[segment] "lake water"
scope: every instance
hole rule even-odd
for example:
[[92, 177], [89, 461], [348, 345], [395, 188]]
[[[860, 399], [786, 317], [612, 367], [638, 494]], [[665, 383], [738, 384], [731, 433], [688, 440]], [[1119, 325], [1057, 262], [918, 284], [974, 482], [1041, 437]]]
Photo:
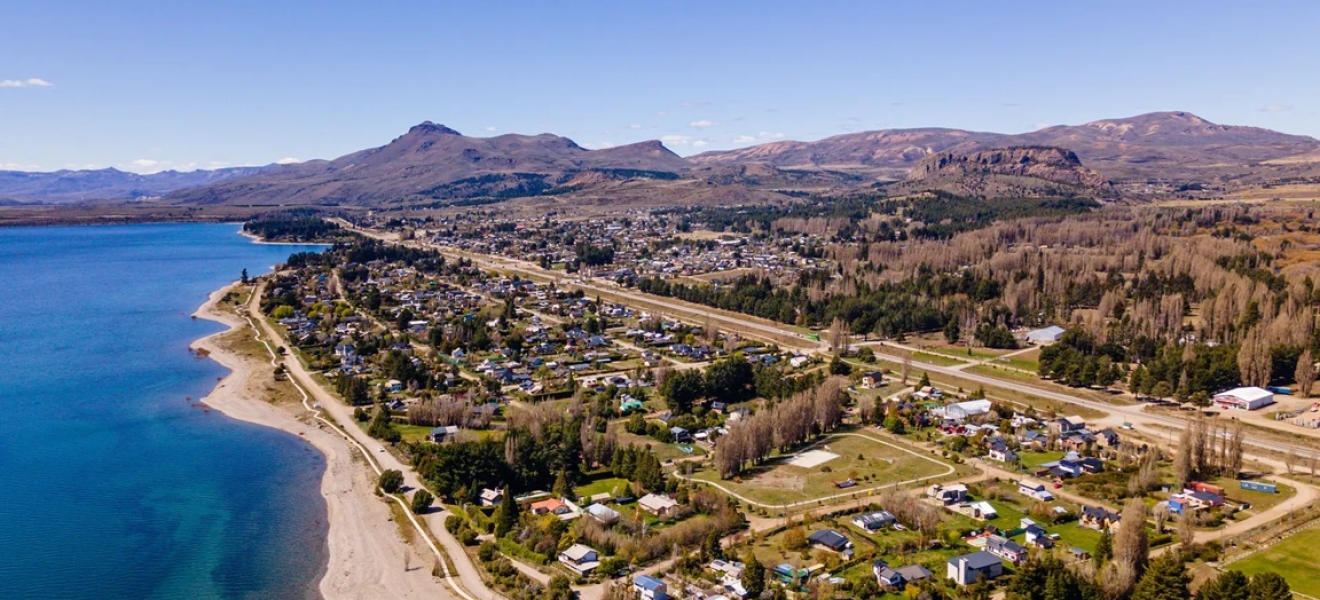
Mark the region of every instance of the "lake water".
[[325, 460], [301, 438], [192, 408], [185, 397], [203, 397], [226, 371], [217, 364], [189, 354], [188, 343], [224, 327], [188, 316], [216, 289], [238, 278], [242, 269], [261, 275], [292, 252], [314, 248], [254, 244], [238, 234], [238, 225], [168, 224], [152, 225], [0, 229], [0, 599], [147, 599], [314, 598], [327, 555], [325, 504], [318, 493]]

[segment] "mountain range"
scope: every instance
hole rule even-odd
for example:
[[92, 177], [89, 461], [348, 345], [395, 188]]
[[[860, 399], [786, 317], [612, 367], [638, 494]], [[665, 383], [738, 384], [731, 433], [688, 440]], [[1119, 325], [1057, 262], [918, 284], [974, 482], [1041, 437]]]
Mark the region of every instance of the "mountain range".
[[527, 198], [524, 202], [640, 205], [756, 203], [827, 190], [869, 189], [878, 184], [901, 190], [935, 188], [985, 197], [1017, 194], [1115, 196], [1131, 189], [1194, 183], [1224, 188], [1294, 181], [1320, 181], [1320, 140], [1258, 128], [1215, 124], [1187, 112], [1163, 112], [1069, 126], [1056, 126], [1018, 135], [936, 128], [898, 129], [845, 134], [811, 142], [784, 141], [681, 158], [656, 140], [591, 151], [564, 137], [550, 134], [470, 137], [442, 125], [425, 121], [385, 145], [332, 159], [262, 167], [141, 175], [112, 170], [41, 173], [0, 172], [0, 200], [50, 202], [163, 196], [163, 203], [194, 205], [334, 205], [380, 207], [468, 204]]
[[44, 202], [49, 203], [63, 203], [90, 200], [119, 200], [161, 196], [180, 189], [199, 187], [231, 179], [255, 175], [273, 167], [240, 167], [184, 172], [170, 170], [151, 174], [138, 174], [111, 168], [92, 170], [65, 170], [48, 172], [0, 171], [0, 203]]

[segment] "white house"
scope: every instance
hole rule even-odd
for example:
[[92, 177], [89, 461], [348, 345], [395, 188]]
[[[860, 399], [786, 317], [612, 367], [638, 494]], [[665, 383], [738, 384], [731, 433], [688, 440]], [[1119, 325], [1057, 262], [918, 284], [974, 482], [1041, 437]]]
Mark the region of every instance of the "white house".
[[1242, 410], [1255, 410], [1270, 405], [1274, 403], [1274, 394], [1268, 390], [1253, 386], [1236, 388], [1219, 393], [1214, 396], [1214, 402], [1226, 409], [1230, 408]]
[[501, 490], [486, 488], [481, 491], [480, 496], [480, 504], [483, 506], [495, 506], [499, 504], [503, 501], [503, 494]]
[[564, 551], [560, 553], [558, 557], [559, 561], [573, 571], [583, 575], [586, 575], [599, 566], [599, 556], [596, 550], [581, 544], [575, 544]]
[[1024, 480], [1019, 482], [1019, 493], [1034, 499], [1046, 502], [1052, 502], [1054, 497], [1044, 484], [1037, 482]]
[[660, 516], [668, 516], [679, 504], [667, 496], [651, 493], [642, 497], [638, 502], [639, 506], [648, 512]]

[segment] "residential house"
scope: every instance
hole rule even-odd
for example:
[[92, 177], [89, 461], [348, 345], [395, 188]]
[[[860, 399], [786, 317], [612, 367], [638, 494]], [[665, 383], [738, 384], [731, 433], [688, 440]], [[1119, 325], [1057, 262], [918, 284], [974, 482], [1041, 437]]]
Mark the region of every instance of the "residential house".
[[1014, 463], [1018, 461], [1018, 456], [1015, 451], [1010, 448], [1004, 441], [1000, 440], [991, 444], [988, 453], [988, 458], [999, 462]]
[[636, 593], [639, 600], [668, 600], [667, 587], [664, 582], [648, 575], [637, 575], [633, 580], [633, 588]]
[[1015, 565], [1019, 564], [1026, 559], [1028, 553], [1025, 547], [1007, 538], [997, 535], [992, 535], [986, 539], [986, 550], [992, 554], [1010, 562]]
[[436, 443], [441, 443], [447, 440], [452, 439], [457, 435], [460, 430], [458, 426], [447, 426], [437, 427], [431, 430], [427, 435], [427, 440]]
[[637, 501], [643, 510], [661, 517], [667, 517], [674, 513], [679, 504], [667, 496], [648, 493]]
[[482, 506], [495, 506], [500, 504], [503, 500], [503, 492], [500, 490], [485, 488], [480, 492], [479, 501]]
[[877, 579], [877, 583], [884, 589], [900, 590], [910, 583], [915, 583], [929, 579], [933, 575], [930, 571], [919, 565], [911, 565], [892, 569], [884, 560], [876, 560], [872, 566], [872, 570]]
[[1046, 502], [1052, 502], [1054, 497], [1044, 484], [1038, 482], [1025, 480], [1019, 482], [1019, 493], [1034, 499]]
[[877, 371], [870, 371], [863, 374], [860, 382], [862, 387], [868, 389], [875, 389], [883, 386], [883, 375]]
[[1045, 549], [1053, 548], [1054, 542], [1047, 531], [1038, 524], [1032, 523], [1025, 527], [1025, 541], [1028, 546], [1033, 546]]
[[1108, 530], [1113, 530], [1122, 516], [1103, 507], [1098, 507], [1084, 506], [1078, 523], [1083, 527], [1099, 531]]
[[558, 561], [580, 575], [587, 575], [600, 565], [598, 551], [582, 544], [574, 544], [558, 555]]
[[813, 546], [829, 550], [838, 553], [844, 553], [852, 547], [852, 542], [845, 536], [839, 532], [832, 529], [824, 529], [813, 532], [808, 538], [808, 542]]
[[529, 508], [532, 513], [536, 515], [552, 514], [563, 520], [569, 520], [579, 517], [580, 513], [576, 506], [565, 500], [557, 498], [551, 498], [532, 503]]
[[590, 517], [605, 525], [612, 525], [618, 522], [621, 518], [621, 514], [617, 511], [597, 502], [588, 506], [585, 511]]
[[935, 484], [928, 488], [927, 495], [940, 501], [947, 506], [965, 501], [968, 495], [968, 490], [964, 484], [954, 484], [946, 486], [942, 486], [939, 484]]
[[670, 432], [672, 440], [676, 443], [691, 443], [692, 439], [691, 434], [685, 428], [679, 427], [671, 427]]
[[974, 519], [985, 521], [996, 519], [998, 516], [997, 511], [987, 501], [977, 501], [975, 502], [965, 502], [957, 505], [955, 511], [968, 516]]
[[874, 532], [893, 525], [896, 521], [895, 515], [884, 510], [858, 515], [851, 520], [852, 524], [865, 531]]
[[998, 577], [1003, 574], [1003, 564], [999, 558], [986, 550], [954, 557], [947, 561], [947, 578], [952, 580], [960, 586], [967, 586], [983, 580], [990, 580]]

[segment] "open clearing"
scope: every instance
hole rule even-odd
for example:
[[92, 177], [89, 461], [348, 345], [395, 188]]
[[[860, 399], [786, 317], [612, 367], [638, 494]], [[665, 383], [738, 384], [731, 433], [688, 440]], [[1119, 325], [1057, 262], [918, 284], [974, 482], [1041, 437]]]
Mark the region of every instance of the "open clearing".
[[1249, 575], [1266, 572], [1274, 572], [1284, 577], [1294, 591], [1314, 597], [1320, 597], [1320, 578], [1315, 577], [1315, 571], [1320, 565], [1320, 559], [1314, 550], [1320, 545], [1320, 528], [1314, 527], [1290, 537], [1275, 545], [1243, 560], [1232, 563], [1228, 568], [1238, 570]]
[[[767, 506], [782, 506], [828, 499], [836, 496], [844, 498], [913, 480], [942, 477], [953, 473], [953, 467], [939, 460], [863, 434], [842, 433], [829, 436], [808, 451], [790, 456], [776, 457], [733, 480], [721, 480], [713, 470], [707, 469], [693, 474], [693, 478], [714, 484], [743, 499]], [[835, 484], [850, 479], [856, 483], [854, 487], [840, 488]], [[804, 462], [813, 466], [804, 467], [793, 463], [807, 456]]]

